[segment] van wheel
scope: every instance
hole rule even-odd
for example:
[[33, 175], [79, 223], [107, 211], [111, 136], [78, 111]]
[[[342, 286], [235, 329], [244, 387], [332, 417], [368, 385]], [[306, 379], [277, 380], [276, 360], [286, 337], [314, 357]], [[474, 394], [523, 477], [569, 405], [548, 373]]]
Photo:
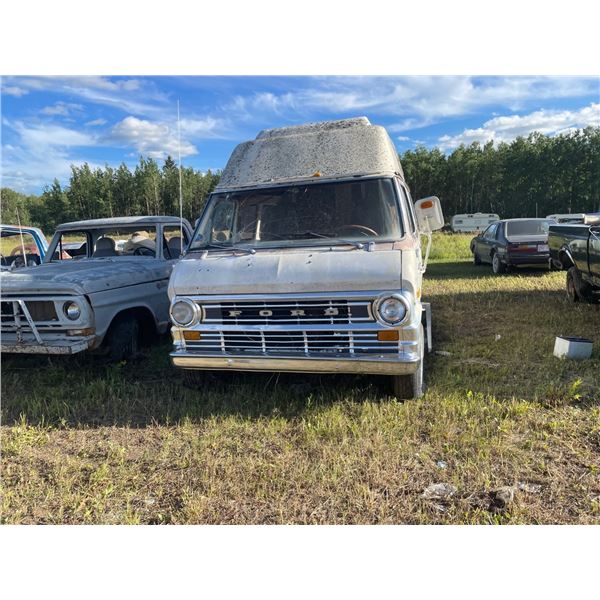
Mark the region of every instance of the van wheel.
[[196, 390], [200, 389], [205, 383], [205, 372], [201, 370], [183, 369], [182, 374], [183, 385], [188, 388]]
[[492, 259], [492, 269], [494, 274], [502, 274], [506, 272], [506, 266], [501, 260], [498, 254], [494, 252]]
[[116, 321], [111, 327], [108, 343], [109, 351], [109, 356], [112, 361], [117, 361], [135, 358], [139, 352], [139, 344], [140, 330], [138, 320], [132, 316], [126, 316]]
[[425, 346], [423, 326], [421, 324], [421, 338], [423, 342], [421, 346], [421, 358], [419, 367], [415, 373], [407, 375], [397, 375], [391, 377], [392, 389], [393, 395], [397, 398], [402, 400], [419, 398], [423, 395], [424, 387], [424, 344]]

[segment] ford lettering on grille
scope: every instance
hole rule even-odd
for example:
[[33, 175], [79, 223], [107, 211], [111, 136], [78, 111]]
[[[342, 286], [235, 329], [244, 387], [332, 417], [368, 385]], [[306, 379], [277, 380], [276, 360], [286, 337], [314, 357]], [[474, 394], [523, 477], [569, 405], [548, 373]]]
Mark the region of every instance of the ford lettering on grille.
[[216, 304], [203, 304], [204, 312], [203, 322], [219, 324], [261, 324], [265, 325], [277, 323], [300, 324], [344, 324], [373, 321], [370, 309], [370, 302], [362, 300], [353, 301], [349, 300], [309, 300], [305, 301], [227, 302]]

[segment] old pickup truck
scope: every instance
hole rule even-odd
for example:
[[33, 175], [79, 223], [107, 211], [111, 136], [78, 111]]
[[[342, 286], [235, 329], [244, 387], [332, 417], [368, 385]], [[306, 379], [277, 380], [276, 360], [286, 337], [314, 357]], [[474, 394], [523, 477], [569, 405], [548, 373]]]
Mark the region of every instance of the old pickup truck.
[[550, 261], [554, 267], [567, 270], [566, 284], [567, 294], [572, 301], [596, 302], [600, 300], [600, 213], [585, 215], [583, 224], [550, 225], [548, 242], [550, 250]]
[[1, 352], [7, 353], [50, 354], [72, 354], [88, 350], [104, 350], [115, 361], [137, 354], [139, 344], [149, 340], [154, 334], [166, 332], [169, 324], [168, 280], [173, 267], [191, 236], [190, 224], [175, 217], [155, 216], [141, 216], [90, 220], [63, 224], [58, 227], [40, 266], [1, 273]]
[[207, 369], [380, 374], [390, 376], [395, 396], [409, 399], [422, 394], [424, 353], [431, 322], [421, 297], [426, 258], [421, 254], [420, 235], [444, 226], [439, 200], [434, 196], [413, 204], [394, 145], [383, 127], [371, 125], [366, 117], [352, 119], [267, 130], [235, 149], [216, 188], [209, 198], [184, 258], [175, 266], [169, 285], [174, 350], [171, 354], [174, 365], [182, 368], [193, 384], [195, 370]]

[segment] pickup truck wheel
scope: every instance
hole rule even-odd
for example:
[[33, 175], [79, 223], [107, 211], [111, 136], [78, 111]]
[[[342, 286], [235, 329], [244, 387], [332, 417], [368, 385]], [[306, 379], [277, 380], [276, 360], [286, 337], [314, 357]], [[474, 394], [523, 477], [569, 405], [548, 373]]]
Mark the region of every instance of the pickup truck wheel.
[[579, 302], [579, 296], [576, 289], [573, 274], [573, 268], [570, 268], [567, 273], [566, 280], [566, 289], [568, 298], [572, 302]]
[[590, 285], [582, 279], [581, 274], [577, 268], [574, 266], [567, 271], [567, 280], [566, 284], [568, 298], [574, 302], [582, 300], [588, 303], [594, 303], [595, 299]]
[[139, 322], [134, 316], [125, 316], [114, 323], [111, 328], [108, 343], [110, 360], [117, 361], [129, 359], [136, 357], [139, 351], [139, 341], [140, 333]]
[[501, 260], [498, 254], [494, 252], [492, 259], [492, 269], [494, 274], [502, 274], [506, 272], [506, 266]]

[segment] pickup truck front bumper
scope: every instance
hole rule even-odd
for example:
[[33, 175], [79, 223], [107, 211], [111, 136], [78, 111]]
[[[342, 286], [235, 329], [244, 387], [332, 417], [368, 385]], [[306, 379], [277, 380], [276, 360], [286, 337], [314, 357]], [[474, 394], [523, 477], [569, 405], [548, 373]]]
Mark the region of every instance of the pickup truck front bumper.
[[92, 347], [96, 339], [95, 335], [80, 337], [71, 337], [54, 335], [50, 338], [42, 337], [42, 344], [34, 339], [25, 339], [18, 341], [16, 335], [12, 333], [1, 333], [0, 352], [4, 353], [25, 354], [60, 355], [69, 355], [78, 353], [87, 350]]

